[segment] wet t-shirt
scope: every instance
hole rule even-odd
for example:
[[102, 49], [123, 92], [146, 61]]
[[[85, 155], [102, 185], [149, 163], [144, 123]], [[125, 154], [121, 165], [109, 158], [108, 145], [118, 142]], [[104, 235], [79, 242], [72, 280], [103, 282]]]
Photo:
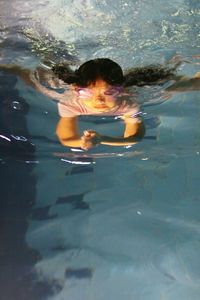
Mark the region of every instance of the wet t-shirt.
[[60, 116], [65, 117], [72, 117], [82, 115], [89, 115], [114, 116], [118, 116], [129, 115], [132, 117], [137, 117], [139, 112], [139, 106], [135, 103], [130, 104], [132, 105], [127, 105], [125, 101], [117, 105], [111, 109], [107, 111], [103, 112], [93, 109], [84, 105], [84, 101], [81, 99], [77, 97], [73, 97], [69, 98], [64, 101], [63, 100], [58, 103], [58, 108]]

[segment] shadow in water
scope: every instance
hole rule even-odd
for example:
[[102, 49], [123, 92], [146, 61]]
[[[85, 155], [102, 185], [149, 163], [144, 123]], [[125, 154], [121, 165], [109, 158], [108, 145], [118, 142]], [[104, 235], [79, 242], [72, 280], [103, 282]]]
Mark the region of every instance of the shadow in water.
[[[26, 163], [26, 159], [35, 160], [35, 146], [24, 137], [29, 136], [25, 117], [29, 109], [25, 100], [19, 97], [18, 91], [14, 87], [16, 80], [15, 76], [1, 73], [0, 76], [1, 83], [0, 98], [0, 153], [1, 157], [0, 164], [1, 190], [0, 213], [0, 264], [1, 268], [0, 275], [0, 286], [2, 299], [11, 300], [24, 300], [28, 299], [32, 300], [41, 299], [61, 289], [60, 285], [55, 282], [46, 283], [44, 282], [38, 282], [34, 274], [33, 266], [40, 258], [39, 253], [32, 249], [30, 249], [26, 243], [26, 233], [28, 226], [28, 220], [35, 202], [36, 192], [36, 178], [33, 174], [33, 164]], [[15, 158], [24, 158], [21, 161]], [[20, 110], [15, 108], [20, 106]]]

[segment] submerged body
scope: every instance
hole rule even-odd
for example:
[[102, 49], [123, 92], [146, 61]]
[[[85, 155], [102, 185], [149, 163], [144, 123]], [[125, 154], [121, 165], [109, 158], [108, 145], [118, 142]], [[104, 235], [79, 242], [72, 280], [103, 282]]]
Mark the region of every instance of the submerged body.
[[[81, 148], [87, 150], [93, 146], [100, 143], [103, 144], [117, 146], [131, 145], [143, 137], [144, 133], [144, 126], [141, 118], [139, 115], [139, 106], [134, 102], [128, 105], [125, 100], [121, 100], [118, 104], [117, 98], [118, 90], [108, 84], [103, 79], [98, 79], [95, 83], [87, 87], [87, 90], [83, 89], [79, 90], [79, 94], [73, 98], [71, 98], [67, 104], [63, 103], [58, 103], [59, 112], [61, 117], [57, 127], [57, 134], [60, 138], [61, 142], [65, 145], [74, 147], [74, 145], [79, 146], [81, 143]], [[124, 136], [122, 137], [113, 137], [103, 136], [92, 130], [86, 130], [81, 138], [80, 137], [77, 124], [79, 115], [111, 116], [117, 116], [124, 120], [125, 125]], [[123, 97], [122, 92], [121, 90], [121, 97]]]
[[[40, 84], [38, 80], [35, 83], [38, 90], [44, 94], [58, 101], [58, 110], [60, 117], [60, 119], [57, 125], [56, 133], [61, 143], [66, 146], [73, 147], [80, 147], [85, 150], [87, 150], [100, 143], [103, 144], [117, 146], [122, 146], [131, 145], [135, 143], [143, 137], [145, 132], [143, 122], [139, 110], [139, 106], [134, 99], [128, 104], [126, 98], [128, 94], [125, 91], [123, 87], [110, 85], [101, 79], [97, 79], [95, 82], [86, 87], [80, 87], [76, 85], [70, 85], [66, 91], [61, 94], [46, 88]], [[78, 118], [82, 115], [105, 116], [115, 116], [115, 117], [123, 120], [125, 124], [124, 135], [123, 137], [113, 137], [103, 136], [94, 131], [89, 129], [83, 132], [83, 136], [79, 134]]]
[[[87, 150], [99, 144], [115, 146], [123, 146], [132, 145], [142, 139], [145, 133], [144, 125], [139, 112], [139, 108], [134, 97], [129, 94], [127, 90], [128, 86], [136, 85], [141, 86], [150, 83], [151, 85], [171, 79], [173, 79], [173, 84], [165, 90], [169, 92], [182, 92], [200, 89], [200, 77], [198, 72], [193, 78], [188, 78], [181, 76], [176, 76], [171, 69], [157, 68], [139, 68], [130, 72], [126, 75], [124, 75], [120, 66], [111, 60], [102, 58], [86, 62], [73, 72], [67, 65], [58, 65], [53, 67], [52, 70], [39, 67], [36, 72], [25, 70], [17, 66], [9, 65], [0, 65], [0, 70], [4, 70], [12, 72], [18, 75], [29, 85], [51, 98], [58, 101], [58, 108], [60, 119], [57, 125], [56, 133], [60, 141], [64, 146], [73, 147], [78, 147]], [[124, 133], [122, 137], [114, 137], [102, 135], [91, 129], [85, 130], [83, 134], [79, 134], [78, 117], [81, 115], [110, 116], [116, 116], [122, 119], [125, 125]], [[45, 84], [40, 84], [43, 80]], [[62, 92], [57, 91], [62, 88]]]

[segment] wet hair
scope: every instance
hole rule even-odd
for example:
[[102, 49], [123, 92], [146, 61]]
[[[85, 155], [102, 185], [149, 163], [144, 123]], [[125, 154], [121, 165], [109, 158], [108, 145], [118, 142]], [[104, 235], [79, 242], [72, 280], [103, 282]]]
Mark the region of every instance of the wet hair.
[[175, 78], [175, 74], [176, 68], [170, 68], [160, 65], [149, 65], [151, 66], [142, 67], [138, 67], [131, 70], [127, 72], [124, 76], [124, 86], [141, 86], [148, 85], [159, 84], [168, 80]]
[[60, 79], [69, 84], [75, 84], [82, 87], [86, 87], [98, 79], [102, 79], [106, 82], [111, 85], [121, 85], [125, 87], [132, 86], [140, 86], [149, 85], [153, 84], [158, 83], [164, 80], [169, 80], [175, 76], [175, 68], [169, 68], [162, 66], [151, 66], [135, 68], [129, 71], [124, 75], [122, 70], [120, 66], [115, 62], [110, 59], [106, 58], [97, 58], [99, 59], [90, 60], [81, 65], [78, 69], [74, 71], [70, 69], [69, 65], [63, 64], [58, 64], [53, 66], [52, 70], [56, 76]]
[[65, 82], [69, 84], [77, 84], [78, 86], [85, 87], [93, 83], [98, 79], [102, 79], [111, 85], [122, 85], [124, 81], [123, 71], [119, 65], [115, 62], [107, 58], [100, 58], [98, 59], [90, 60], [81, 65], [77, 70], [73, 71], [67, 66], [62, 64], [60, 65], [55, 65], [52, 69], [55, 74], [61, 79]]

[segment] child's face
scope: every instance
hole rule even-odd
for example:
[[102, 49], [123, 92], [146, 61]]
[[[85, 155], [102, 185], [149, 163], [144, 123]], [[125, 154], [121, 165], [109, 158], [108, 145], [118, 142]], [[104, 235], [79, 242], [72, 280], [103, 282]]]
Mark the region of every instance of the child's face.
[[117, 105], [116, 100], [117, 96], [123, 91], [123, 88], [119, 86], [112, 86], [107, 83], [103, 80], [99, 79], [94, 83], [85, 88], [76, 88], [77, 93], [78, 91], [79, 99], [83, 100], [84, 104], [88, 107], [97, 110], [101, 112], [109, 111]]

